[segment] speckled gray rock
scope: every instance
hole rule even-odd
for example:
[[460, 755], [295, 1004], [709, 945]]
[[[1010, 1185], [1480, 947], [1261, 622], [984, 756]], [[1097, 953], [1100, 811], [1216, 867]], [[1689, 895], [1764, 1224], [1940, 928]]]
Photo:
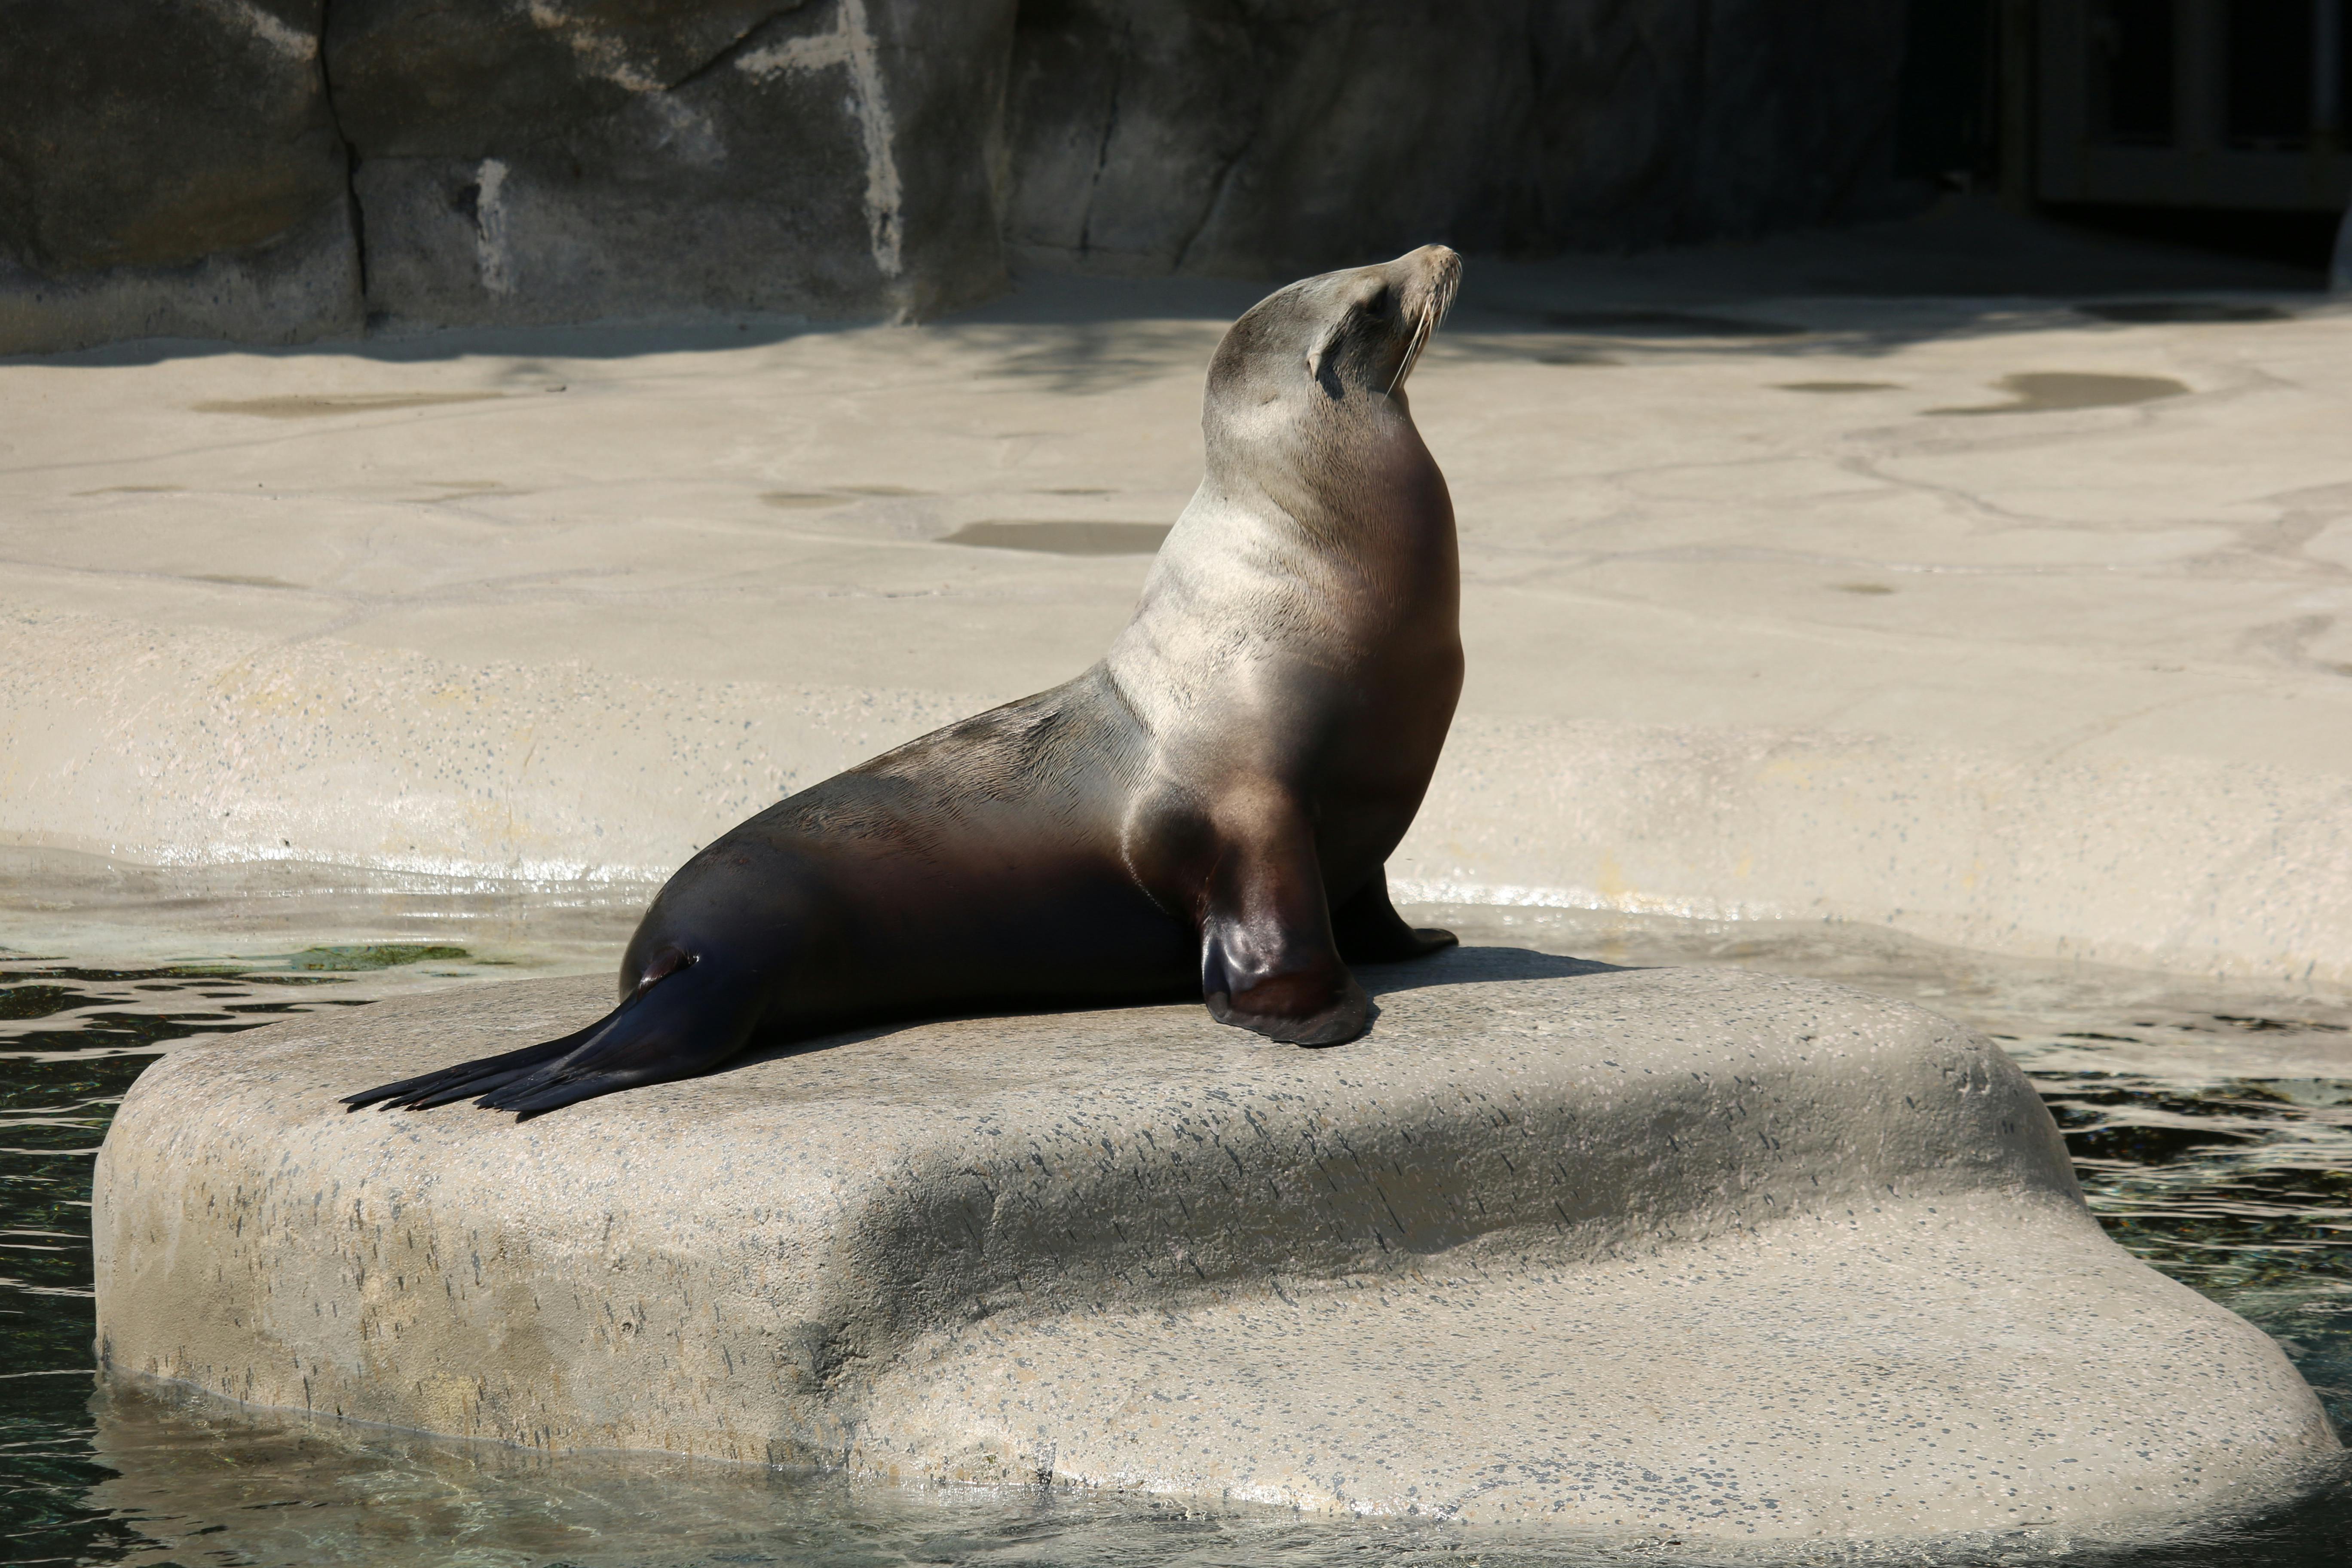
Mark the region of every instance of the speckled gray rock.
[[173, 1051], [136, 1083], [99, 1157], [94, 1211], [101, 1357], [111, 1373], [184, 1380], [235, 1399], [553, 1448], [634, 1448], [845, 1467], [889, 1476], [1116, 1486], [1349, 1510], [1738, 1538], [1926, 1534], [2017, 1528], [2139, 1531], [2264, 1507], [2313, 1482], [2340, 1453], [2312, 1394], [2263, 1334], [2116, 1248], [2083, 1206], [2053, 1123], [2020, 1072], [1987, 1041], [1921, 1011], [1827, 985], [1719, 972], [1619, 971], [1494, 948], [1370, 975], [1384, 1013], [1367, 1040], [1321, 1053], [1267, 1046], [1184, 1006], [966, 1020], [878, 1030], [519, 1124], [477, 1111], [345, 1115], [338, 1094], [593, 1016], [605, 988], [572, 980], [437, 994]]

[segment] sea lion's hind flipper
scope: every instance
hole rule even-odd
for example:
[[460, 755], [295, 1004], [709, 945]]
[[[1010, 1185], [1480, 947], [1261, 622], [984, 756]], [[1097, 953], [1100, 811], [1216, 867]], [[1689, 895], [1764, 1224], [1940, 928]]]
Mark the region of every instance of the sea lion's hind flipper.
[[1333, 910], [1331, 921], [1335, 941], [1341, 956], [1351, 964], [1400, 962], [1422, 957], [1457, 945], [1459, 940], [1448, 930], [1412, 927], [1395, 911], [1390, 899], [1383, 868], [1360, 889]]
[[484, 1058], [478, 1058], [344, 1097], [342, 1101], [352, 1111], [380, 1103], [384, 1109], [425, 1109], [471, 1095], [481, 1094], [542, 1064], [559, 1059], [586, 1042], [614, 1017], [609, 1014], [585, 1028], [558, 1039]]
[[1369, 997], [1346, 966], [1333, 942], [1331, 921], [1310, 829], [1301, 819], [1269, 823], [1237, 844], [1229, 837], [1213, 874], [1202, 930], [1202, 1000], [1214, 1018], [1282, 1042], [1310, 1046], [1338, 1045], [1362, 1036], [1371, 1019]]
[[740, 1051], [750, 1039], [761, 1013], [761, 991], [722, 963], [693, 962], [651, 980], [567, 1055], [501, 1079], [477, 1100], [478, 1106], [530, 1117], [621, 1089], [692, 1076], [710, 1068]]

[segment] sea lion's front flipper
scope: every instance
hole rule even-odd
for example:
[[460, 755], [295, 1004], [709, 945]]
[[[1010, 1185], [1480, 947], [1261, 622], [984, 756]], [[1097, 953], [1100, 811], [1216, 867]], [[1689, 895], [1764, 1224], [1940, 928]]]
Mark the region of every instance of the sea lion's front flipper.
[[1228, 837], [1211, 879], [1202, 932], [1202, 993], [1213, 1017], [1286, 1043], [1314, 1046], [1340, 1044], [1362, 1035], [1370, 1022], [1370, 1001], [1338, 952], [1310, 831], [1301, 820], [1234, 842]]
[[1333, 910], [1331, 922], [1339, 952], [1349, 963], [1400, 962], [1422, 957], [1458, 944], [1454, 932], [1441, 929], [1412, 927], [1392, 909], [1382, 868], [1361, 889]]

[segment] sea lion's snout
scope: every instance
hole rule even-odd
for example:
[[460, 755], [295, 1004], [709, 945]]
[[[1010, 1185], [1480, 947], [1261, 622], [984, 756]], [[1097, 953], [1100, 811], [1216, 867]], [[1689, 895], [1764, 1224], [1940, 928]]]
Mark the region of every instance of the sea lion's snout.
[[1404, 319], [1410, 322], [1426, 321], [1423, 337], [1442, 322], [1458, 291], [1464, 265], [1458, 254], [1444, 245], [1426, 245], [1388, 264], [1400, 297]]
[[1443, 245], [1424, 246], [1390, 263], [1387, 270], [1396, 275], [1391, 281], [1401, 303], [1399, 328], [1407, 336], [1387, 390], [1391, 394], [1406, 380], [1454, 299], [1461, 279], [1462, 263], [1459, 255]]
[[[1323, 417], [1337, 406], [1357, 411], [1397, 392], [1453, 302], [1463, 269], [1459, 255], [1443, 245], [1429, 245], [1383, 263], [1318, 275], [1278, 291], [1242, 316], [1221, 343], [1210, 368], [1208, 420], [1213, 426], [1242, 417], [1247, 410], [1286, 406], [1289, 416]], [[1310, 387], [1320, 389], [1319, 401], [1298, 401]]]

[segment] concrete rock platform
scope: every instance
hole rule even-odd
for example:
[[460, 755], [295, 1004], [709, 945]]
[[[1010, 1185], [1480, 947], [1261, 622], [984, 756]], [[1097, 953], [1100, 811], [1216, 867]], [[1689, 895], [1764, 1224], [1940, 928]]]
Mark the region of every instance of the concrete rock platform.
[[179, 1380], [245, 1402], [547, 1448], [656, 1450], [925, 1479], [1108, 1487], [1354, 1512], [1748, 1541], [1959, 1534], [2021, 1527], [2131, 1534], [2257, 1512], [2334, 1472], [2341, 1453], [2312, 1394], [2265, 1335], [2116, 1248], [2084, 1207], [2055, 1129], [2022, 1074], [1988, 1041], [1918, 1009], [1815, 983], [1694, 970], [1628, 970], [1486, 947], [1367, 975], [1383, 1010], [1370, 1037], [1327, 1052], [1269, 1047], [1185, 1006], [967, 1019], [881, 1028], [520, 1123], [471, 1110], [347, 1115], [336, 1097], [383, 1079], [545, 1036], [602, 1009], [607, 987], [575, 978], [404, 998], [171, 1052], [134, 1085], [99, 1157], [93, 1212], [101, 1358], [113, 1376]]

